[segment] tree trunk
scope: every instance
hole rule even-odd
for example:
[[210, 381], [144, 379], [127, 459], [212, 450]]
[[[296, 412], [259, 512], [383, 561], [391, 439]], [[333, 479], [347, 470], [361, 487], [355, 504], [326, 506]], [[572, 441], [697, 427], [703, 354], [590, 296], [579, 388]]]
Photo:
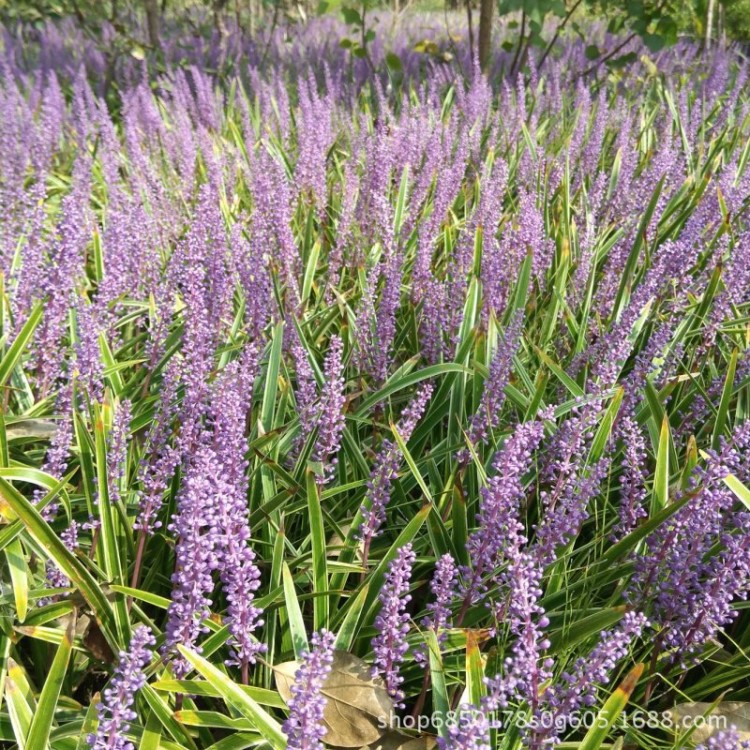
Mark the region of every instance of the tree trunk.
[[474, 46], [473, 18], [472, 11], [472, 5], [471, 0], [464, 0], [467, 15], [468, 35], [469, 48], [471, 61], [473, 62], [475, 53]]
[[706, 25], [705, 44], [706, 49], [710, 49], [711, 45], [715, 0], [709, 0], [708, 4]]
[[228, 32], [227, 31], [224, 15], [226, 0], [214, 0], [213, 6], [214, 26], [221, 36], [226, 36]]
[[495, 0], [481, 0], [480, 7], [479, 32], [479, 45], [478, 52], [480, 67], [483, 73], [487, 73], [490, 59], [490, 53], [492, 30], [493, 15]]
[[159, 48], [160, 44], [159, 34], [160, 20], [160, 15], [159, 11], [158, 0], [145, 0], [145, 7], [148, 35], [150, 45], [155, 48]]

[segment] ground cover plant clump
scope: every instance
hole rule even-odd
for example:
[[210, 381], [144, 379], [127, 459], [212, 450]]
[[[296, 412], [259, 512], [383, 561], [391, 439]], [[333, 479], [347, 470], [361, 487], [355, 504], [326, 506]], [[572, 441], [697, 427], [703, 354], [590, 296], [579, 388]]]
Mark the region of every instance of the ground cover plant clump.
[[[264, 62], [241, 37], [156, 61], [128, 59], [102, 91], [100, 52], [65, 25], [5, 32], [0, 85], [1, 298], [0, 541], [3, 574], [0, 604], [0, 734], [5, 747], [187, 749], [316, 748], [740, 747], [750, 718], [750, 620], [745, 603], [750, 575], [749, 135], [747, 65], [730, 49], [702, 57], [686, 43], [653, 57], [636, 45], [619, 68], [589, 72], [585, 43], [563, 41], [539, 70], [532, 57], [516, 79], [404, 55], [398, 75], [379, 56], [345, 65], [318, 28]], [[314, 68], [302, 50], [318, 50]]]

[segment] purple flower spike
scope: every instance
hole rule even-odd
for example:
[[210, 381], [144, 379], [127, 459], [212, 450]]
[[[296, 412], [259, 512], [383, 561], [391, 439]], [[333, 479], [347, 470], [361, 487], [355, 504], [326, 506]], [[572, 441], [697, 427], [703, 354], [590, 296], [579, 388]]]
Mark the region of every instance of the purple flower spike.
[[554, 437], [550, 447], [548, 463], [544, 474], [551, 484], [551, 488], [540, 493], [544, 511], [540, 522], [537, 526], [534, 551], [544, 568], [556, 560], [557, 551], [577, 536], [588, 515], [589, 504], [599, 493], [609, 471], [610, 459], [606, 456], [587, 468], [584, 464], [584, 457], [588, 454], [594, 433], [593, 428], [600, 411], [591, 405], [585, 405], [579, 413], [564, 422]]
[[547, 694], [549, 702], [558, 716], [567, 717], [584, 706], [592, 706], [595, 702], [597, 684], [608, 684], [612, 670], [627, 653], [632, 641], [639, 637], [649, 622], [643, 614], [629, 611], [613, 630], [602, 632], [598, 645], [589, 654], [577, 660], [571, 673], [563, 673], [562, 678], [565, 684], [561, 686], [555, 685], [550, 688]]
[[[455, 596], [455, 584], [458, 572], [454, 559], [450, 554], [446, 553], [437, 561], [430, 589], [435, 599], [426, 606], [430, 614], [422, 619], [421, 623], [423, 627], [433, 630], [437, 637], [439, 643], [443, 642], [447, 635], [443, 630], [449, 627], [452, 618], [451, 603]], [[421, 649], [414, 654], [416, 660], [421, 663], [425, 663], [427, 656], [425, 649]]]
[[322, 393], [318, 423], [318, 434], [313, 454], [314, 460], [324, 463], [324, 473], [319, 483], [325, 483], [331, 479], [337, 463], [336, 455], [339, 449], [345, 424], [344, 408], [345, 402], [345, 384], [343, 372], [343, 341], [337, 336], [331, 340], [330, 348], [325, 360], [324, 369], [325, 382]]
[[115, 414], [112, 430], [109, 436], [109, 441], [107, 457], [109, 486], [109, 501], [114, 504], [120, 500], [120, 491], [121, 481], [126, 472], [128, 446], [130, 425], [132, 417], [132, 406], [130, 400], [124, 400]]
[[295, 682], [291, 689], [292, 696], [289, 702], [290, 713], [282, 728], [288, 738], [287, 745], [288, 750], [324, 750], [322, 739], [327, 731], [323, 723], [323, 714], [327, 701], [322, 694], [322, 687], [331, 670], [333, 655], [334, 635], [325, 630], [313, 634], [311, 640], [312, 649], [302, 656], [302, 662], [295, 675]]
[[253, 382], [257, 371], [258, 349], [252, 343], [245, 350], [241, 358], [227, 366], [215, 387], [214, 440], [224, 471], [221, 481], [217, 482], [217, 490], [223, 496], [217, 512], [222, 545], [220, 577], [228, 603], [227, 622], [231, 635], [229, 642], [232, 650], [230, 663], [241, 666], [243, 683], [247, 682], [248, 665], [255, 663], [256, 655], [265, 650], [265, 646], [252, 637], [252, 633], [263, 625], [262, 610], [255, 605], [254, 596], [261, 583], [261, 575], [254, 552], [250, 545], [251, 532], [247, 514], [247, 439], [245, 433], [246, 416], [252, 402]]
[[431, 583], [431, 590], [435, 600], [426, 606], [431, 615], [423, 620], [423, 625], [436, 631], [449, 626], [451, 616], [450, 603], [454, 596], [455, 591], [454, 584], [457, 573], [457, 568], [453, 557], [447, 552], [437, 562], [433, 579]]
[[297, 385], [295, 391], [296, 405], [300, 423], [300, 433], [295, 439], [294, 453], [296, 454], [315, 427], [317, 416], [317, 390], [313, 370], [308, 360], [306, 351], [295, 331], [294, 339], [291, 345], [291, 353], [295, 364]]
[[[366, 559], [372, 538], [377, 535], [386, 518], [386, 509], [390, 499], [392, 485], [398, 473], [401, 457], [400, 452], [394, 441], [384, 440], [367, 484], [367, 493], [361, 511], [364, 519], [360, 531], [360, 536], [363, 541]], [[417, 393], [414, 399], [405, 410], [397, 426], [397, 430], [404, 441], [408, 441], [424, 411], [432, 392], [432, 384], [426, 383]]]
[[179, 384], [179, 366], [175, 359], [169, 362], [162, 386], [160, 398], [147, 440], [147, 456], [144, 464], [139, 471], [139, 477], [142, 488], [140, 494], [138, 514], [135, 525], [135, 529], [144, 534], [152, 534], [163, 525], [157, 515], [162, 505], [165, 492], [181, 459], [180, 451], [169, 443], [173, 428], [172, 421], [177, 411], [177, 392]]
[[[74, 436], [73, 407], [73, 388], [72, 383], [69, 379], [59, 391], [56, 401], [56, 407], [58, 412], [64, 415], [51, 441], [44, 465], [43, 470], [53, 476], [61, 478], [66, 472]], [[50, 521], [54, 519], [59, 508], [59, 503], [53, 501], [42, 510], [42, 515], [45, 520]], [[35, 496], [36, 501], [40, 500], [43, 496], [42, 490], [38, 490]]]
[[379, 675], [384, 678], [389, 695], [396, 701], [397, 707], [403, 708], [404, 693], [399, 689], [403, 679], [399, 672], [399, 665], [403, 662], [408, 646], [405, 638], [409, 630], [409, 617], [405, 610], [412, 597], [408, 593], [412, 567], [417, 558], [410, 544], [401, 549], [390, 565], [379, 598], [381, 609], [374, 623], [378, 633], [371, 643], [375, 657], [373, 676]]
[[510, 600], [497, 608], [497, 622], [508, 622], [510, 632], [517, 637], [510, 656], [505, 659], [505, 675], [487, 679], [488, 690], [487, 705], [490, 709], [505, 708], [515, 699], [527, 703], [534, 717], [538, 718], [541, 686], [551, 677], [552, 660], [543, 653], [551, 646], [543, 631], [550, 623], [539, 601], [542, 595], [542, 569], [530, 554], [520, 553], [511, 562], [505, 574], [505, 583], [510, 593]]
[[506, 559], [517, 553], [526, 542], [525, 529], [519, 518], [519, 510], [525, 498], [523, 479], [527, 472], [532, 455], [543, 438], [544, 428], [542, 421], [532, 421], [519, 424], [508, 438], [492, 464], [498, 472], [481, 491], [480, 509], [477, 515], [477, 527], [468, 540], [467, 547], [471, 561], [471, 568], [462, 570], [463, 582], [464, 608], [480, 599], [484, 595], [486, 588], [485, 578]]
[[132, 721], [138, 717], [132, 708], [137, 691], [146, 683], [145, 668], [150, 661], [155, 640], [151, 630], [144, 625], [140, 625], [134, 630], [128, 651], [121, 653], [114, 675], [108, 687], [104, 690], [102, 702], [98, 705], [99, 722], [96, 733], [88, 736], [89, 746], [94, 750], [133, 750], [134, 745], [126, 739], [126, 734]]
[[[173, 586], [172, 601], [169, 607], [164, 652], [169, 655], [178, 643], [195, 649], [200, 634], [207, 631], [204, 620], [209, 616], [214, 586], [213, 574], [217, 566], [217, 550], [220, 541], [217, 520], [217, 488], [214, 478], [221, 476], [222, 467], [218, 457], [211, 447], [204, 444], [199, 449], [186, 473], [181, 491], [177, 498], [177, 511], [168, 529], [177, 537], [175, 570], [172, 576]], [[179, 656], [173, 660], [173, 668], [176, 678], [183, 678], [189, 670], [189, 664]]]
[[[486, 442], [492, 430], [496, 429], [500, 423], [501, 412], [505, 399], [505, 389], [508, 384], [514, 357], [518, 348], [523, 324], [523, 315], [519, 310], [513, 317], [495, 353], [489, 368], [489, 377], [485, 383], [480, 407], [471, 418], [467, 433], [467, 437], [471, 444], [478, 447], [482, 443]], [[461, 464], [467, 464], [472, 456], [467, 447], [460, 452], [458, 459]]]

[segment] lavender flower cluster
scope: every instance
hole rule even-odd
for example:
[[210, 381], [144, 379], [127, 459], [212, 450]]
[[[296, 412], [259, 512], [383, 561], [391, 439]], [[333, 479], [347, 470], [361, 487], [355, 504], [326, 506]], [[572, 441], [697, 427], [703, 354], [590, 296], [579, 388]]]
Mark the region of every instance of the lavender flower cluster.
[[134, 750], [135, 745], [126, 738], [131, 723], [138, 718], [138, 713], [132, 709], [137, 692], [146, 682], [145, 668], [150, 662], [155, 641], [153, 634], [146, 626], [139, 626], [133, 634], [128, 650], [120, 654], [114, 675], [104, 692], [102, 700], [98, 707], [98, 725], [95, 733], [88, 737], [89, 746], [94, 750]]
[[287, 737], [287, 747], [293, 750], [324, 750], [322, 740], [326, 731], [323, 725], [323, 712], [327, 702], [322, 692], [323, 686], [333, 664], [333, 654], [334, 634], [327, 631], [313, 633], [311, 640], [311, 649], [304, 654], [302, 663], [295, 675], [294, 683], [291, 689], [292, 696], [289, 702], [289, 716], [283, 725], [283, 730]]
[[[649, 669], [634, 691], [644, 707], [664, 685], [706, 692], [721, 680], [684, 677], [720, 647], [732, 670], [744, 647], [750, 577], [750, 421], [746, 420], [750, 371], [750, 196], [748, 63], [731, 47], [704, 55], [686, 40], [658, 54], [592, 26], [591, 38], [617, 56], [606, 68], [591, 67], [583, 41], [564, 37], [548, 57], [527, 49], [518, 61], [498, 44], [484, 74], [456, 34], [442, 34], [415, 14], [392, 34], [384, 17], [361, 59], [338, 43], [345, 27], [328, 17], [250, 37], [238, 26], [207, 37], [166, 31], [162, 48], [108, 58], [72, 21], [5, 28], [0, 47], [0, 250], [3, 415], [0, 425], [4, 615], [14, 626], [13, 658], [27, 658], [25, 638], [47, 639], [62, 611], [86, 606], [96, 627], [77, 642], [65, 687], [102, 679], [102, 662], [115, 661], [89, 742], [93, 748], [129, 748], [146, 720], [136, 696], [153, 668], [165, 697], [146, 692], [150, 722], [161, 722], [171, 744], [234, 746], [211, 729], [264, 733], [296, 750], [323, 750], [335, 643], [364, 661], [367, 686], [398, 714], [471, 704], [463, 720], [441, 732], [440, 750], [488, 750], [497, 740], [491, 715], [510, 710], [529, 719], [516, 742], [535, 750], [563, 740], [565, 718], [592, 707], [637, 663]], [[275, 664], [300, 657], [288, 707], [270, 695]], [[216, 710], [217, 682], [239, 719], [203, 715], [203, 698]], [[193, 653], [227, 673], [199, 684]], [[730, 733], [711, 738], [708, 749], [737, 745]], [[61, 724], [78, 705], [72, 701], [53, 715]], [[103, 22], [100, 39], [115, 40], [116, 27]]]

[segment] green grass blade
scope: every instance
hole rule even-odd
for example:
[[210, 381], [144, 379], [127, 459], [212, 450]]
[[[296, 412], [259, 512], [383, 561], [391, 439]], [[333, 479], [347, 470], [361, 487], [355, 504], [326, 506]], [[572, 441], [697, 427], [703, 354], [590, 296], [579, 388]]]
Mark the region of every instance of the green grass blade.
[[733, 393], [735, 375], [739, 352], [736, 348], [731, 355], [727, 370], [724, 385], [720, 402], [716, 417], [711, 443], [713, 450], [719, 450], [721, 439], [724, 434], [728, 419], [730, 405]]
[[286, 746], [286, 738], [281, 729], [281, 725], [226, 675], [202, 657], [184, 646], [179, 645], [178, 649], [185, 659], [206, 679], [216, 688], [225, 701], [251, 722], [267, 742], [277, 750], [284, 750]]
[[33, 337], [35, 330], [42, 318], [43, 310], [43, 306], [41, 302], [37, 302], [32, 309], [27, 320], [19, 332], [17, 337], [9, 348], [0, 362], [0, 387], [5, 386], [13, 371], [19, 362], [21, 357], [31, 341]]
[[448, 726], [447, 719], [450, 709], [450, 703], [446, 684], [444, 667], [436, 634], [431, 628], [424, 632], [429, 655], [430, 675], [433, 705], [433, 715], [442, 737], [447, 737], [447, 730]]
[[105, 595], [96, 581], [91, 575], [70, 552], [55, 532], [41, 516], [35, 507], [4, 479], [0, 477], [0, 497], [16, 514], [34, 540], [39, 544], [49, 558], [70, 580], [72, 584], [82, 595], [93, 611], [109, 644], [116, 653], [120, 649], [120, 644], [115, 626], [114, 613]]
[[[166, 678], [152, 683], [151, 687], [156, 691], [205, 697], [220, 697], [219, 691], [210, 682], [203, 680], [181, 680]], [[261, 705], [277, 708], [284, 708], [286, 704], [276, 691], [266, 689], [253, 686], [244, 686], [240, 688]]]
[[416, 463], [406, 444], [397, 429], [395, 424], [390, 424], [394, 438], [408, 466], [413, 477], [417, 483], [425, 499], [430, 503], [434, 503], [432, 494], [416, 464]]
[[61, 643], [57, 651], [41, 693], [28, 736], [28, 748], [49, 748], [49, 739], [55, 712], [71, 656], [75, 631], [76, 618], [73, 614], [70, 618]]
[[350, 651], [356, 638], [358, 630], [357, 625], [365, 603], [366, 602], [369, 586], [365, 584], [360, 590], [354, 600], [349, 603], [344, 619], [337, 633], [335, 645], [336, 649], [344, 651]]
[[197, 750], [197, 746], [187, 732], [174, 720], [172, 710], [169, 706], [155, 690], [148, 683], [141, 688], [141, 694], [150, 708], [152, 712], [158, 719], [161, 725], [180, 746], [190, 748], [190, 750]]
[[467, 373], [471, 372], [465, 367], [455, 363], [443, 363], [437, 365], [433, 365], [388, 381], [382, 388], [371, 395], [360, 404], [354, 416], [359, 417], [365, 416], [371, 408], [395, 393], [423, 381], [450, 373]]
[[480, 647], [480, 643], [477, 632], [473, 630], [466, 630], [466, 636], [467, 640], [466, 647], [465, 667], [466, 671], [466, 685], [469, 702], [475, 706], [480, 706], [486, 691], [484, 679], [485, 673]]
[[88, 736], [95, 732], [98, 719], [98, 714], [97, 707], [101, 699], [100, 693], [96, 693], [91, 699], [86, 713], [77, 745], [75, 750], [90, 750], [90, 745], [88, 741]]
[[151, 711], [148, 716], [138, 748], [140, 750], [159, 750], [162, 737], [162, 732], [159, 720], [155, 713]]
[[26, 740], [33, 720], [33, 711], [12, 675], [12, 669], [5, 681], [5, 700], [18, 750], [37, 750], [28, 745]]
[[599, 750], [602, 746], [614, 724], [623, 711], [644, 670], [645, 665], [641, 663], [636, 665], [629, 673], [608, 699], [602, 708], [579, 746], [577, 750]]
[[660, 510], [666, 507], [668, 503], [669, 497], [670, 455], [670, 431], [669, 422], [665, 414], [662, 421], [658, 447], [651, 504], [651, 511], [650, 515], [653, 516]]
[[282, 569], [283, 587], [287, 613], [289, 620], [289, 627], [295, 656], [298, 660], [303, 653], [309, 649], [306, 631], [297, 593], [295, 587], [292, 575], [287, 563], [284, 561]]
[[624, 388], [618, 387], [614, 396], [603, 416], [591, 445], [589, 456], [589, 463], [594, 464], [604, 455], [611, 433], [616, 418], [624, 395]]
[[328, 577], [326, 543], [322, 510], [321, 510], [319, 489], [315, 474], [309, 468], [306, 473], [306, 481], [312, 557], [313, 590], [316, 595], [313, 601], [313, 617], [315, 631], [327, 626], [329, 616]]
[[[110, 502], [106, 440], [103, 407], [96, 407], [95, 412], [95, 456], [97, 491], [97, 508], [100, 520], [100, 531], [99, 548], [102, 553], [104, 571], [109, 582], [121, 585], [125, 584], [115, 523], [117, 515]], [[124, 644], [130, 641], [130, 631], [129, 620], [124, 597], [119, 594], [112, 605], [119, 637]]]
[[750, 489], [745, 486], [735, 475], [731, 474], [723, 478], [724, 482], [729, 488], [746, 507], [750, 511]]
[[321, 245], [320, 241], [316, 241], [313, 245], [306, 264], [302, 287], [301, 302], [306, 303], [309, 299], [313, 284], [320, 254], [321, 249]]
[[261, 422], [265, 432], [269, 432], [273, 426], [273, 417], [277, 391], [283, 340], [283, 323], [278, 323], [273, 332], [268, 364], [265, 375], [265, 382], [261, 414]]
[[28, 608], [28, 596], [29, 592], [28, 579], [28, 570], [22, 546], [19, 540], [15, 539], [5, 548], [4, 552], [10, 573], [16, 609], [17, 620], [22, 623], [25, 621]]

